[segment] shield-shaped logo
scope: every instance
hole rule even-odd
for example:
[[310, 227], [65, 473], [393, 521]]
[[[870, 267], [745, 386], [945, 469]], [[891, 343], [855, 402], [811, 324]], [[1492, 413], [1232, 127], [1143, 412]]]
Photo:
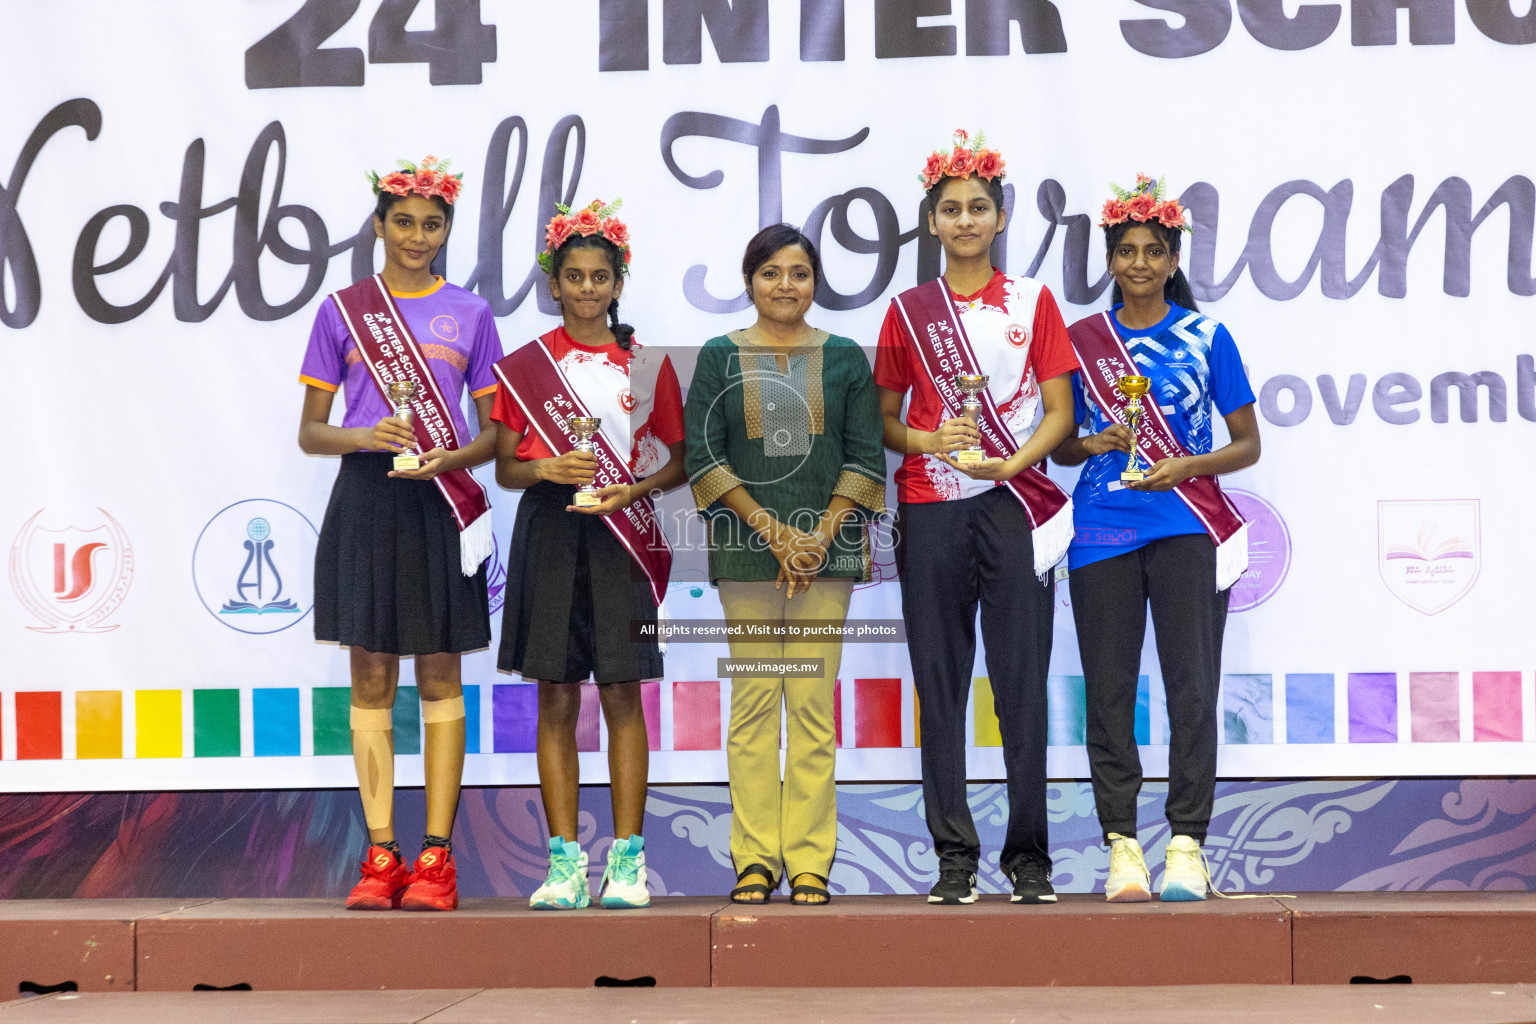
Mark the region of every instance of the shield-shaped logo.
[[119, 607], [131, 584], [134, 566], [132, 549], [122, 528], [104, 509], [98, 509], [103, 521], [96, 526], [48, 528], [40, 522], [46, 510], [40, 509], [25, 523], [13, 543], [9, 560], [9, 572], [14, 590], [27, 610], [47, 625], [27, 628], [44, 633], [103, 633], [117, 628], [117, 624], [105, 625], [101, 622]]
[[1423, 614], [1432, 615], [1445, 610], [1468, 593], [1479, 577], [1481, 564], [1480, 503], [1479, 499], [1378, 501], [1378, 567], [1384, 583], [1394, 596]]

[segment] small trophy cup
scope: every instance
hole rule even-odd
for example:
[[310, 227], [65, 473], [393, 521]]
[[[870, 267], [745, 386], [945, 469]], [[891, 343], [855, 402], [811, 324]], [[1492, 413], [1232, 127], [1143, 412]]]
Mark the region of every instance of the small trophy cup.
[[1129, 456], [1127, 466], [1121, 475], [1122, 483], [1142, 482], [1146, 474], [1139, 466], [1135, 442], [1143, 412], [1140, 400], [1149, 390], [1151, 381], [1147, 376], [1129, 375], [1120, 377], [1116, 383], [1116, 389], [1129, 401], [1126, 410], [1127, 425], [1132, 437], [1132, 450]]
[[[577, 439], [575, 450], [591, 453], [595, 450], [592, 440], [601, 427], [601, 417], [573, 417], [568, 420], [569, 427]], [[595, 507], [601, 503], [594, 481], [588, 482], [576, 490], [573, 503], [576, 507], [585, 508]]]
[[[414, 415], [411, 407], [411, 403], [420, 386], [414, 381], [397, 381], [387, 384], [388, 398], [393, 407], [394, 416], [410, 426], [414, 424]], [[410, 446], [394, 456], [393, 467], [395, 471], [406, 471], [415, 470], [420, 467], [420, 458], [414, 447]]]
[[[982, 406], [977, 397], [989, 384], [989, 376], [980, 374], [960, 374], [955, 377], [955, 385], [965, 396], [961, 409], [961, 414], [979, 426]], [[985, 456], [982, 446], [978, 443], [957, 450], [954, 454], [955, 460], [961, 464], [976, 464], [982, 462]]]

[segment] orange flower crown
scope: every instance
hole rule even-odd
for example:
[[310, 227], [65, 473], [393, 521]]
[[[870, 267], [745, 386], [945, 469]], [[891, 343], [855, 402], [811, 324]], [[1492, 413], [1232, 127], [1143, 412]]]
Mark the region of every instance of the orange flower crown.
[[928, 157], [920, 176], [924, 189], [928, 190], [947, 177], [966, 178], [974, 174], [988, 182], [1005, 174], [1005, 162], [998, 151], [985, 147], [985, 133], [979, 132], [973, 141], [965, 130], [957, 129], [952, 136], [952, 148], [950, 152], [935, 151]]
[[429, 155], [423, 158], [419, 166], [404, 160], [397, 161], [398, 170], [381, 176], [372, 171], [366, 172], [376, 196], [386, 193], [402, 196], [414, 194], [427, 198], [441, 197], [449, 205], [454, 204], [463, 188], [462, 174], [447, 174], [451, 161]]
[[1186, 210], [1178, 199], [1165, 199], [1166, 180], [1151, 178], [1139, 172], [1134, 190], [1126, 190], [1112, 183], [1114, 198], [1105, 202], [1099, 227], [1108, 227], [1132, 220], [1143, 223], [1155, 221], [1166, 227], [1192, 232]]
[[621, 273], [628, 273], [631, 256], [629, 228], [614, 215], [622, 205], [622, 198], [608, 204], [599, 199], [572, 213], [571, 208], [561, 204], [556, 205], [557, 213], [546, 227], [547, 249], [537, 257], [540, 266], [548, 274], [554, 274], [554, 253], [574, 235], [590, 236], [599, 235], [620, 250], [622, 262]]

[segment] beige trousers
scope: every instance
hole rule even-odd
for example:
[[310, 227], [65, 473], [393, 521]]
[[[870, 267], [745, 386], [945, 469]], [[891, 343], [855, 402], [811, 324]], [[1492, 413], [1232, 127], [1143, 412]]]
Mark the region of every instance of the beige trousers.
[[[737, 872], [759, 863], [778, 877], [809, 873], [827, 878], [835, 851], [837, 826], [834, 768], [836, 747], [834, 691], [842, 649], [840, 637], [803, 642], [761, 641], [739, 638], [729, 643], [732, 660], [783, 659], [823, 659], [823, 673], [817, 678], [753, 677], [733, 676], [727, 754], [732, 805], [731, 855]], [[749, 582], [719, 581], [719, 593], [727, 622], [763, 621], [775, 624], [809, 620], [844, 622], [854, 581], [823, 579], [786, 601], [787, 588], [775, 591], [773, 581]], [[786, 761], [781, 782], [778, 758], [782, 708], [786, 717]]]

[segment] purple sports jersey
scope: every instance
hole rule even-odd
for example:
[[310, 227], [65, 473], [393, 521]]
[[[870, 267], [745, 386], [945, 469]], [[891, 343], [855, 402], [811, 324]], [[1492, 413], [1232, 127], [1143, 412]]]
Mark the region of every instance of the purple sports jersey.
[[[440, 280], [436, 287], [420, 293], [392, 293], [399, 310], [418, 343], [443, 394], [450, 400], [450, 411], [457, 434], [467, 442], [472, 435], [466, 423], [461, 396], [466, 386], [474, 399], [495, 392], [497, 385], [492, 366], [504, 355], [492, 313], [486, 301], [461, 287]], [[346, 409], [341, 427], [371, 427], [393, 412], [371, 377], [334, 304], [328, 297], [319, 307], [301, 369], [300, 382], [333, 392], [344, 385]]]

